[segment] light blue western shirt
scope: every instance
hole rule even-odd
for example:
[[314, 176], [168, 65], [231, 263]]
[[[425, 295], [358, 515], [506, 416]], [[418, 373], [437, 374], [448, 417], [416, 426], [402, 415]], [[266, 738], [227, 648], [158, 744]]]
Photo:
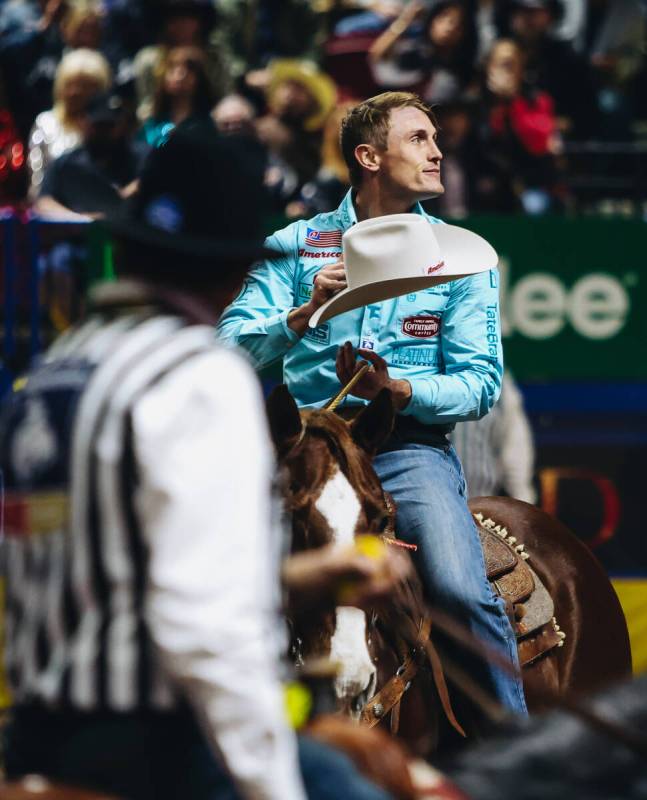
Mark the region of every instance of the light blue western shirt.
[[[219, 336], [246, 349], [260, 369], [283, 357], [284, 380], [300, 407], [321, 406], [341, 389], [335, 368], [336, 349], [346, 341], [372, 350], [386, 360], [391, 378], [408, 380], [413, 391], [408, 405], [400, 412], [426, 424], [444, 424], [483, 417], [499, 396], [503, 367], [500, 333], [498, 273], [495, 269], [343, 313], [300, 337], [287, 326], [288, 313], [309, 300], [316, 274], [323, 266], [338, 261], [342, 254], [341, 235], [358, 221], [350, 191], [337, 210], [293, 223], [269, 237], [265, 245], [281, 255], [262, 263], [251, 271], [238, 297], [225, 311], [218, 325]], [[432, 224], [442, 223], [416, 204], [412, 210], [426, 218]], [[347, 404], [364, 403], [358, 398], [348, 397]]]

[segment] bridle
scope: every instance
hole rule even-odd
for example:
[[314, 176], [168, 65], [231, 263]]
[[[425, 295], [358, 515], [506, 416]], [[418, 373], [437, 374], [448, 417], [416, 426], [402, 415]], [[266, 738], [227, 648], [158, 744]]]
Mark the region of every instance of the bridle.
[[[402, 613], [402, 631], [396, 634], [395, 648], [398, 653], [400, 663], [394, 674], [366, 704], [361, 715], [361, 721], [368, 727], [374, 727], [390, 712], [391, 733], [396, 734], [399, 728], [401, 701], [422, 666], [429, 663], [443, 709], [451, 725], [464, 737], [465, 733], [456, 719], [452, 708], [440, 658], [430, 639], [432, 624], [430, 615], [424, 610], [415, 624], [413, 615]], [[309, 428], [307, 422], [303, 422], [298, 436], [280, 456], [283, 462], [303, 443], [307, 430], [324, 438], [331, 452], [340, 461], [340, 468], [346, 473], [346, 455], [330, 431], [320, 426]], [[416, 551], [417, 547], [397, 539], [395, 535], [395, 524], [396, 506], [390, 494], [381, 488], [387, 523], [380, 535], [389, 546], [397, 546]], [[337, 396], [323, 407], [332, 413], [370, 365], [365, 364]], [[293, 657], [302, 661], [301, 641], [297, 638], [292, 645]], [[373, 624], [377, 624], [377, 615], [373, 614]]]

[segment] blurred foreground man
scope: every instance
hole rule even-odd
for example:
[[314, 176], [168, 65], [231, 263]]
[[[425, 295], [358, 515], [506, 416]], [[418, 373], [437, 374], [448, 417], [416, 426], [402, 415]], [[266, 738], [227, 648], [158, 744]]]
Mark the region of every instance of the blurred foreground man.
[[[244, 155], [235, 140], [222, 141], [211, 127], [180, 127], [146, 164], [139, 190], [124, 217], [110, 223], [121, 247], [122, 270], [132, 277], [97, 289], [88, 320], [59, 339], [17, 389], [3, 411], [0, 426], [0, 463], [4, 476], [8, 670], [16, 704], [7, 736], [6, 769], [10, 778], [37, 771], [57, 780], [135, 800], [304, 799], [295, 737], [286, 725], [279, 677], [280, 624], [276, 615], [280, 548], [270, 524], [270, 481], [273, 466], [261, 395], [251, 368], [238, 355], [216, 345], [212, 329], [218, 314], [239, 289], [250, 262], [265, 252], [258, 238], [261, 197], [260, 180], [247, 170]], [[384, 800], [385, 794], [366, 783], [338, 753], [305, 740], [299, 748], [308, 797], [333, 797], [317, 787], [328, 782], [345, 797]]]

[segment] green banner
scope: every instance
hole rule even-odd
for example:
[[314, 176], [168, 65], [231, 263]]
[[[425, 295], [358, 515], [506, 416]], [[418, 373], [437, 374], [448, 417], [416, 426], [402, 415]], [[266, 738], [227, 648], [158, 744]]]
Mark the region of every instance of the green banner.
[[647, 379], [647, 338], [643, 314], [647, 306], [647, 224], [637, 220], [586, 218], [479, 217], [460, 221], [461, 225], [480, 233], [492, 243], [500, 255], [502, 309], [505, 358], [519, 380], [526, 381], [565, 379], [584, 380]]
[[[526, 382], [560, 380], [647, 380], [647, 336], [643, 314], [647, 307], [647, 224], [634, 219], [492, 216], [461, 219], [458, 224], [481, 234], [492, 243], [500, 256], [502, 313], [505, 359], [519, 381]], [[264, 374], [273, 380], [280, 379], [280, 366], [275, 366]], [[282, 228], [287, 222], [275, 218], [273, 229]]]

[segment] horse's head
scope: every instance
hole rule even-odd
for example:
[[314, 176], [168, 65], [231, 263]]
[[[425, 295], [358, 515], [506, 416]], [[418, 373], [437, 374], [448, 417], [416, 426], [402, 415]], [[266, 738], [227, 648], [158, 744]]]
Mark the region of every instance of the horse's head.
[[[287, 508], [293, 515], [293, 553], [315, 548], [334, 542], [341, 547], [350, 545], [357, 533], [382, 532], [390, 519], [380, 483], [371, 465], [372, 458], [392, 429], [394, 414], [390, 392], [384, 390], [349, 424], [333, 412], [322, 410], [299, 411], [287, 388], [282, 386], [275, 389], [268, 401], [268, 413], [272, 435], [279, 457], [287, 472]], [[310, 625], [300, 624], [297, 632], [304, 656], [328, 655], [341, 665], [335, 686], [337, 694], [344, 705], [358, 712], [375, 687], [375, 667], [370, 657], [366, 641], [366, 618], [364, 612], [355, 607], [337, 607], [334, 616], [329, 614]]]

